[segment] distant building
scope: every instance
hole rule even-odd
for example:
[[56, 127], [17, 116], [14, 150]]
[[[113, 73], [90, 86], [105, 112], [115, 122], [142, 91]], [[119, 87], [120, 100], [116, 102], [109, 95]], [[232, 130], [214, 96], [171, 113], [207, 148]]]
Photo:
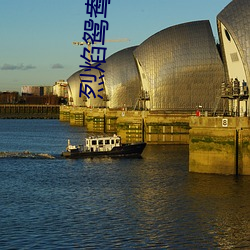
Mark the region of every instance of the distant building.
[[22, 96], [22, 104], [37, 105], [57, 105], [61, 102], [60, 101], [59, 97], [54, 95], [39, 96], [31, 95], [33, 96], [26, 95], [28, 96]]
[[19, 101], [19, 93], [17, 92], [0, 92], [0, 104], [17, 104]]
[[40, 88], [43, 88], [43, 96], [46, 96], [53, 95], [53, 86], [44, 86]]
[[53, 93], [53, 87], [51, 86], [23, 86], [22, 85], [21, 90], [22, 95], [32, 95], [39, 96], [52, 95]]
[[21, 94], [24, 95], [33, 95], [40, 96], [40, 87], [36, 86], [22, 86], [21, 89]]
[[61, 80], [60, 80], [56, 82], [55, 83], [53, 87], [53, 95], [55, 95], [59, 97], [67, 98], [68, 96], [68, 85], [67, 81]]
[[53, 95], [53, 86], [22, 86], [21, 90], [21, 94], [22, 96], [19, 101], [20, 103], [25, 104], [44, 105], [57, 105], [61, 103], [61, 102], [60, 98], [56, 95]]

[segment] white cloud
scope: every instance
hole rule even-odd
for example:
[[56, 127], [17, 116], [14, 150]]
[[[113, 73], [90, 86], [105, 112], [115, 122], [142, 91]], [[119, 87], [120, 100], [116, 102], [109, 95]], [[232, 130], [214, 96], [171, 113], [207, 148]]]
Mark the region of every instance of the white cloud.
[[53, 64], [51, 68], [54, 69], [61, 69], [65, 67], [61, 64], [59, 63], [58, 63], [54, 64]]
[[0, 69], [3, 70], [26, 70], [35, 69], [36, 67], [30, 64], [28, 65], [21, 64], [17, 65], [9, 64], [4, 64]]

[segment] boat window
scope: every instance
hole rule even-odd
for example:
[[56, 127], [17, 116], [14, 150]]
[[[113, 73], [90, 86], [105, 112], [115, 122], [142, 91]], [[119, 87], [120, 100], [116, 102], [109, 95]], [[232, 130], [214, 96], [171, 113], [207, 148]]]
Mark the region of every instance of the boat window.
[[103, 140], [98, 140], [98, 144], [101, 145], [103, 145]]
[[92, 140], [92, 145], [96, 145], [97, 143], [97, 141], [96, 140]]
[[105, 144], [108, 145], [106, 144], [110, 144], [110, 140], [105, 140]]
[[118, 144], [119, 143], [119, 139], [116, 139], [116, 143]]
[[114, 140], [111, 140], [111, 144], [114, 144]]

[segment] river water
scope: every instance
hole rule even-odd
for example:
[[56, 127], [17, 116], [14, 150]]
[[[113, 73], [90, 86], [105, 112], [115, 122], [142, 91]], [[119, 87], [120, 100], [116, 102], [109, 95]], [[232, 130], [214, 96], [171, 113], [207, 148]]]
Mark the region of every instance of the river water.
[[142, 159], [83, 159], [73, 160], [60, 158], [60, 154], [65, 148], [69, 137], [73, 143], [79, 144], [86, 135], [84, 128], [70, 126], [57, 120], [0, 120], [0, 249], [234, 249], [250, 249], [250, 177], [242, 177], [194, 174], [188, 172], [188, 146], [172, 146], [148, 145], [144, 151]]

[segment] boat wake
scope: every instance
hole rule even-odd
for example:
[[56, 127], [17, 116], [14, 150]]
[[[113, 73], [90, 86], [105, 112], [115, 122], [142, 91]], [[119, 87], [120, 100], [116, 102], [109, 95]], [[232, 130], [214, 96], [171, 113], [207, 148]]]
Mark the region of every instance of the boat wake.
[[55, 157], [49, 154], [39, 153], [34, 153], [27, 151], [23, 151], [25, 152], [0, 152], [0, 158], [22, 158], [39, 159], [55, 159]]

